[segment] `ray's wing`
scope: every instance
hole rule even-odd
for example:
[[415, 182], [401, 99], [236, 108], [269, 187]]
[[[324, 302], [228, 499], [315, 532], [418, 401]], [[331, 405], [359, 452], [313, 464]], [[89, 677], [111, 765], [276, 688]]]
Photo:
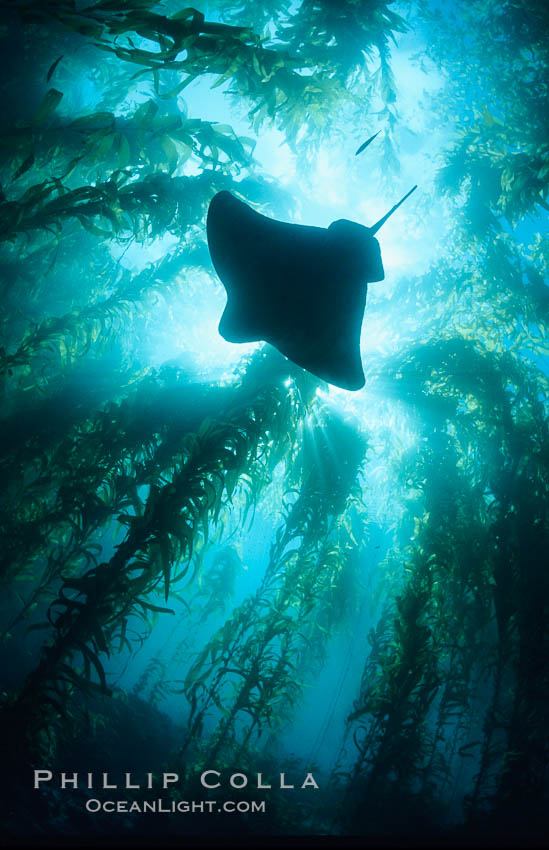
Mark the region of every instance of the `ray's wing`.
[[209, 249], [214, 266], [227, 292], [227, 304], [219, 324], [219, 332], [226, 340], [237, 343], [263, 340], [273, 345], [292, 361], [332, 384], [351, 390], [359, 389], [365, 384], [360, 355], [360, 334], [366, 299], [367, 281], [384, 279], [378, 244], [366, 227], [344, 220], [334, 222], [328, 229], [281, 222], [261, 215], [227, 192], [221, 192], [212, 199], [208, 213], [207, 229]]

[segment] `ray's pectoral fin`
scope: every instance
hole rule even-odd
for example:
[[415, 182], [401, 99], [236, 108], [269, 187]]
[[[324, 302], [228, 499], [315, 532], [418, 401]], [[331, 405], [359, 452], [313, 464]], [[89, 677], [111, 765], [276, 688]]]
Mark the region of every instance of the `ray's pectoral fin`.
[[359, 351], [351, 346], [341, 339], [337, 339], [332, 346], [326, 347], [321, 341], [314, 343], [293, 339], [273, 341], [276, 348], [290, 360], [328, 383], [343, 389], [356, 391], [364, 386], [365, 380]]
[[233, 343], [242, 343], [255, 342], [265, 339], [264, 330], [244, 297], [233, 294], [228, 294], [227, 303], [219, 323], [219, 334], [227, 341]]

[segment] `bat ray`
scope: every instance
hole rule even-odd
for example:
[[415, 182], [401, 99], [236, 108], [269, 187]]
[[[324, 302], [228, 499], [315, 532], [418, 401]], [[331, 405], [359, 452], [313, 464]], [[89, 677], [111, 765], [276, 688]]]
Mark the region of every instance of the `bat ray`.
[[213, 265], [227, 292], [228, 301], [219, 324], [219, 333], [229, 342], [240, 343], [264, 340], [274, 346], [290, 360], [331, 384], [349, 390], [360, 390], [365, 382], [360, 353], [360, 334], [366, 302], [367, 283], [384, 280], [384, 272], [379, 244], [374, 234], [413, 191], [415, 187], [371, 228], [345, 219], [336, 220], [327, 228], [286, 223], [262, 215], [228, 192], [222, 191], [215, 195], [210, 204], [207, 219], [207, 239]]

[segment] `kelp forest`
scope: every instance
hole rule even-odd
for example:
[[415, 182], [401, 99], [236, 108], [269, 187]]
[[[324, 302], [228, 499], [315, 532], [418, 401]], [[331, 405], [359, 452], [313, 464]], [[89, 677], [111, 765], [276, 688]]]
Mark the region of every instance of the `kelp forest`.
[[[549, 466], [548, 371], [549, 6], [541, 0], [208, 0], [195, 8], [179, 0], [2, 0], [1, 28], [3, 129], [0, 138], [1, 604], [2, 830], [9, 842], [152, 840], [308, 843], [319, 835], [385, 845], [526, 846], [546, 839], [549, 748]], [[366, 386], [356, 393], [331, 387], [266, 345], [225, 343], [216, 329], [227, 297], [207, 251], [206, 214], [213, 195], [225, 189], [267, 217], [324, 228], [341, 217], [369, 226], [416, 183], [419, 189], [379, 232], [386, 280], [369, 285], [361, 347]]]

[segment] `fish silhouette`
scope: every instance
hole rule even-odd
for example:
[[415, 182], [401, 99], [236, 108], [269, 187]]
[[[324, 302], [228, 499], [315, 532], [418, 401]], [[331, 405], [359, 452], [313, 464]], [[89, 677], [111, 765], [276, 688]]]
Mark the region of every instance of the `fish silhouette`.
[[207, 219], [207, 239], [213, 265], [227, 292], [227, 303], [219, 324], [219, 333], [229, 342], [240, 343], [264, 340], [274, 346], [291, 361], [331, 384], [349, 390], [359, 390], [365, 382], [360, 353], [360, 337], [368, 283], [384, 280], [384, 273], [379, 244], [374, 234], [411, 192], [371, 228], [345, 219], [336, 220], [327, 228], [286, 223], [259, 214], [227, 191], [220, 191], [210, 202]]

